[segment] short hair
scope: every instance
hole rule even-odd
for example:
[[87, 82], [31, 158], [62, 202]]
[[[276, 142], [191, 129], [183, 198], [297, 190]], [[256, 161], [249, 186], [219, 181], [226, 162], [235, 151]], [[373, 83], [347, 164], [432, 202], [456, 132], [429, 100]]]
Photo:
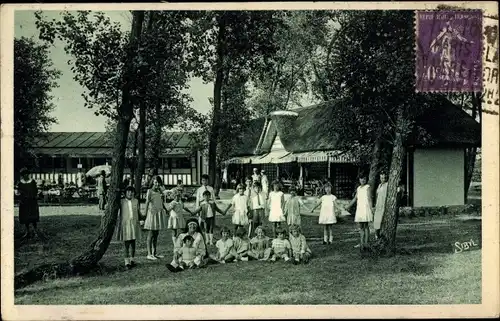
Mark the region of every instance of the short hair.
[[209, 180], [209, 175], [205, 174], [204, 174], [202, 176], [201, 174], [201, 179], [204, 179]]
[[292, 224], [289, 229], [290, 229], [290, 232], [295, 231], [299, 231], [297, 232], [301, 233], [301, 229], [299, 225], [296, 224]]
[[379, 174], [379, 176], [383, 176], [381, 175], [387, 176], [387, 172], [385, 171], [381, 171]]
[[221, 234], [225, 232], [229, 234], [230, 232], [229, 228], [228, 228], [225, 226], [221, 228], [220, 232]]
[[236, 190], [243, 189], [245, 189], [245, 186], [242, 184], [238, 184], [236, 188]]
[[28, 168], [25, 167], [20, 170], [20, 175], [22, 176], [31, 174], [30, 173], [30, 172]]
[[202, 196], [209, 196], [210, 197], [211, 196], [211, 192], [207, 190], [205, 190], [202, 194]]
[[281, 228], [277, 228], [276, 231], [276, 235], [283, 234], [285, 234], [285, 230], [284, 229], [280, 227]]
[[262, 226], [258, 226], [255, 228], [255, 232], [256, 234], [258, 230], [261, 230], [264, 234], [265, 232], [265, 231], [263, 227]]
[[131, 191], [131, 192], [135, 193], [135, 188], [132, 186], [127, 186], [125, 190], [125, 192]]
[[190, 235], [186, 235], [183, 239], [183, 243], [187, 243], [185, 242], [189, 241], [193, 242], [194, 240], [194, 238]]
[[183, 183], [182, 179], [178, 179], [177, 182], [178, 184], [182, 184]]
[[241, 238], [245, 236], [247, 233], [245, 228], [243, 227], [238, 227], [235, 233], [236, 236]]

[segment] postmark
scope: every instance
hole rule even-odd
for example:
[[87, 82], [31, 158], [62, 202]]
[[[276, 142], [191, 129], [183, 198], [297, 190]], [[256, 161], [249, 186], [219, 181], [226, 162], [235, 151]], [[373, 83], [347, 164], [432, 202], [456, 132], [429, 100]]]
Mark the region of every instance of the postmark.
[[416, 11], [416, 92], [482, 92], [482, 44], [483, 40], [482, 33], [482, 10], [436, 10], [434, 11]]
[[498, 112], [499, 110], [499, 63], [498, 40], [499, 39], [498, 32], [498, 18], [484, 17], [483, 23], [484, 25], [483, 72], [483, 99], [484, 107], [491, 111]]

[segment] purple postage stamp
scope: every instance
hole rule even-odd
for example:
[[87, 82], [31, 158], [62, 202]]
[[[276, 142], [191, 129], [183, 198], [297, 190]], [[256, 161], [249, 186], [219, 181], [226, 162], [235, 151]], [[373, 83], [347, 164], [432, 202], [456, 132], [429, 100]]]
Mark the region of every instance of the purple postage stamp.
[[416, 11], [416, 92], [478, 92], [482, 90], [482, 10], [438, 10], [434, 11]]

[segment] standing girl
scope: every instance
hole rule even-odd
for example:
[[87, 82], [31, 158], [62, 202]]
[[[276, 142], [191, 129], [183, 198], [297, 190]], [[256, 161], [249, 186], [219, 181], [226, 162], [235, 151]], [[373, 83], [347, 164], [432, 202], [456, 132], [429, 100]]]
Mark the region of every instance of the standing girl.
[[353, 199], [345, 209], [349, 209], [356, 201], [356, 207], [355, 220], [359, 225], [360, 232], [361, 250], [363, 251], [368, 246], [369, 234], [370, 234], [369, 227], [369, 222], [373, 221], [372, 205], [372, 201], [370, 195], [370, 187], [367, 183], [367, 180], [365, 176], [361, 176], [359, 179], [360, 185], [357, 189], [355, 195]]
[[284, 214], [287, 220], [288, 227], [295, 224], [296, 225], [301, 226], [301, 221], [300, 210], [301, 206], [305, 206], [302, 200], [297, 196], [297, 192], [295, 187], [291, 187], [290, 192], [291, 196], [289, 200], [285, 204]]
[[17, 188], [20, 195], [19, 204], [19, 223], [25, 225], [26, 232], [23, 238], [31, 238], [30, 224], [33, 226], [34, 236], [39, 237], [38, 229], [37, 228], [37, 224], [39, 221], [39, 210], [37, 198], [38, 196], [38, 191], [36, 182], [30, 177], [30, 173], [28, 169], [24, 168], [20, 171], [21, 178]]
[[377, 240], [380, 236], [380, 231], [383, 214], [384, 214], [386, 197], [387, 195], [387, 177], [385, 173], [380, 173], [380, 183], [377, 189], [376, 194], [376, 201], [374, 218], [374, 222], [375, 236]]
[[273, 225], [273, 233], [275, 237], [277, 237], [276, 230], [281, 226], [281, 222], [287, 221], [284, 215], [284, 195], [280, 188], [280, 183], [276, 180], [273, 184], [273, 190], [269, 194], [269, 210], [270, 208], [269, 216], [269, 220]]
[[154, 179], [152, 188], [148, 190], [146, 198], [146, 219], [144, 225], [144, 229], [149, 230], [147, 238], [147, 250], [148, 252], [147, 259], [152, 260], [156, 260], [164, 256], [157, 254], [157, 243], [159, 231], [167, 228], [168, 226], [165, 212], [163, 206], [163, 195], [162, 191], [163, 183], [160, 176], [156, 176]]
[[249, 224], [247, 213], [248, 215], [248, 210], [249, 202], [248, 198], [245, 194], [245, 188], [241, 183], [237, 187], [237, 193], [233, 196], [231, 204], [227, 207], [224, 214], [227, 214], [227, 211], [232, 207], [234, 207], [234, 211], [233, 215], [232, 220], [235, 230], [235, 234], [239, 227], [243, 227]]
[[314, 208], [311, 210], [311, 214], [320, 204], [321, 206], [319, 220], [319, 224], [324, 225], [324, 235], [323, 244], [332, 244], [333, 240], [333, 224], [337, 223], [336, 214], [337, 203], [336, 202], [336, 196], [331, 193], [331, 185], [327, 184], [324, 188], [325, 192], [325, 195], [321, 196]]
[[140, 216], [139, 202], [134, 196], [135, 189], [131, 186], [128, 186], [125, 191], [125, 198], [121, 199], [121, 204], [115, 231], [117, 236], [117, 241], [124, 241], [125, 257], [125, 265], [128, 270], [136, 265], [134, 260], [135, 256], [136, 240], [140, 235], [140, 224], [139, 222]]
[[185, 225], [185, 221], [184, 217], [183, 210], [188, 211], [186, 212], [191, 213], [189, 209], [185, 207], [181, 199], [181, 192], [178, 190], [174, 190], [174, 199], [166, 207], [167, 211], [170, 211], [170, 215], [168, 220], [168, 224], [167, 228], [172, 231], [172, 241], [174, 245], [176, 241], [177, 237], [181, 232]]

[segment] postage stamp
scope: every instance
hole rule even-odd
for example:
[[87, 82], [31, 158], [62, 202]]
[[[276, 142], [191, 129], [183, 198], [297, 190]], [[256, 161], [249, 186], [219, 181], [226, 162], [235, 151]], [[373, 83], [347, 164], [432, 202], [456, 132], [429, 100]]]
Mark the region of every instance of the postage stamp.
[[475, 92], [482, 91], [482, 10], [436, 10], [434, 11], [416, 11], [416, 92]]

